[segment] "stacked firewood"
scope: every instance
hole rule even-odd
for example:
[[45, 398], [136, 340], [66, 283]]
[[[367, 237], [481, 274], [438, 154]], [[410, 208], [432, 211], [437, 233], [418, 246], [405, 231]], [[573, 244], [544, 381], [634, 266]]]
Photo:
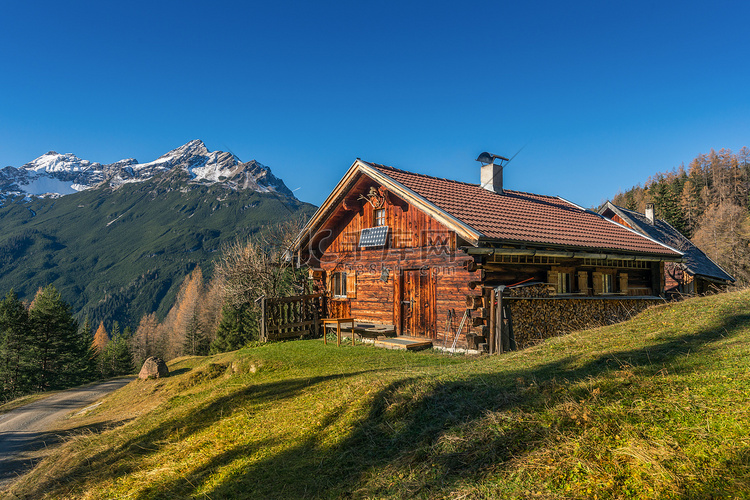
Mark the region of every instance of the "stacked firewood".
[[569, 333], [578, 330], [617, 323], [631, 318], [655, 302], [640, 299], [584, 300], [586, 299], [572, 299], [522, 300], [509, 300], [514, 334], [517, 347], [522, 348], [535, 344], [544, 339]]
[[549, 284], [543, 283], [533, 285], [507, 289], [504, 295], [512, 297], [548, 297], [553, 295], [554, 291]]

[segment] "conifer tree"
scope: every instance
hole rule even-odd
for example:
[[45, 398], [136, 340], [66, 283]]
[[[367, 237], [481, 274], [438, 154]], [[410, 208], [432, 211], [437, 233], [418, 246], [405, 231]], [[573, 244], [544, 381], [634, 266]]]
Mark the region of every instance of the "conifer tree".
[[63, 301], [60, 294], [53, 285], [48, 285], [37, 294], [29, 311], [29, 317], [33, 338], [30, 348], [36, 368], [34, 384], [36, 389], [43, 390], [62, 388], [76, 380], [78, 375], [74, 371], [77, 364], [76, 356], [80, 355], [77, 342], [78, 324], [71, 314], [69, 305]]
[[115, 322], [112, 329], [113, 335], [103, 354], [105, 361], [105, 376], [115, 376], [131, 374], [134, 370], [129, 343], [129, 339], [125, 334], [120, 332], [118, 323]]
[[131, 348], [131, 356], [135, 366], [140, 367], [148, 357], [155, 356], [164, 357], [163, 351], [160, 349], [159, 338], [159, 324], [155, 312], [142, 317], [130, 344]]
[[185, 341], [183, 351], [186, 355], [200, 356], [208, 354], [209, 343], [202, 326], [199, 321], [197, 309], [195, 310], [190, 320], [186, 326]]
[[92, 343], [92, 335], [90, 319], [87, 314], [78, 332], [78, 350], [80, 354], [78, 357], [78, 366], [75, 368], [79, 378], [78, 383], [84, 383], [95, 379], [97, 374], [97, 352]]
[[106, 330], [102, 321], [96, 331], [93, 339], [92, 346], [96, 351], [99, 354], [103, 353], [106, 347], [109, 342], [109, 336]]
[[252, 309], [248, 304], [235, 307], [228, 303], [222, 308], [222, 316], [220, 324], [217, 330], [216, 339], [211, 343], [210, 352], [213, 353], [224, 352], [239, 349], [245, 345], [250, 341], [257, 338], [257, 317], [252, 314]]
[[96, 331], [91, 346], [92, 351], [95, 353], [94, 362], [98, 376], [105, 379], [108, 375], [107, 360], [105, 354], [107, 347], [110, 342], [110, 338], [105, 328], [103, 321], [102, 321]]
[[32, 339], [28, 311], [12, 289], [0, 303], [0, 392], [2, 399], [11, 399], [24, 394], [30, 391], [32, 382], [32, 360], [28, 348]]

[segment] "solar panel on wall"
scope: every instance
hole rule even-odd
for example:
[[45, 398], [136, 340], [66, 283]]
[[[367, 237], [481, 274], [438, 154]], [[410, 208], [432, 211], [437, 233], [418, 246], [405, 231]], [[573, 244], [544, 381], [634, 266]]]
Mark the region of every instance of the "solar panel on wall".
[[359, 247], [362, 248], [385, 246], [387, 240], [388, 230], [388, 226], [378, 226], [378, 227], [362, 229], [359, 243]]

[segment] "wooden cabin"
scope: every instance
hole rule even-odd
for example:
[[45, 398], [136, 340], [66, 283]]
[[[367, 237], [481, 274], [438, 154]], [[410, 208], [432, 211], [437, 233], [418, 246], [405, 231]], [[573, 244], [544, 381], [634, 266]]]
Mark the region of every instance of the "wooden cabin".
[[665, 294], [670, 295], [699, 295], [724, 289], [734, 283], [735, 279], [676, 229], [664, 220], [655, 217], [653, 204], [648, 204], [645, 213], [636, 212], [607, 202], [599, 211], [600, 214], [642, 234], [677, 249], [683, 253], [683, 262], [670, 262], [665, 265]]
[[[618, 315], [631, 314], [664, 294], [664, 263], [682, 260], [681, 252], [562, 198], [505, 190], [502, 186], [502, 165], [496, 164], [492, 156], [477, 172], [480, 183], [474, 184], [438, 178], [357, 159], [298, 236], [293, 247], [300, 265], [307, 265], [318, 290], [327, 293], [327, 316], [393, 326], [396, 334], [431, 339], [436, 347], [456, 345], [476, 349], [487, 343], [494, 352], [516, 345], [527, 345], [539, 339], [593, 323], [606, 322]], [[465, 315], [464, 328], [456, 335]]]

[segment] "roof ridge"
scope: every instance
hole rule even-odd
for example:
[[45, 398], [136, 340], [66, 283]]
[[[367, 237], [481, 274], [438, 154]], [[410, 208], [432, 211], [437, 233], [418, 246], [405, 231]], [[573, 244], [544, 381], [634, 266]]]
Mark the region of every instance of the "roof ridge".
[[[443, 181], [475, 187], [481, 187], [481, 185], [477, 183], [473, 183], [451, 179], [444, 178], [430, 175], [406, 170], [382, 164], [367, 161], [359, 159], [362, 161], [372, 166], [402, 173], [421, 177], [430, 179]], [[543, 197], [555, 199], [562, 199], [559, 196], [534, 193], [508, 189], [504, 189], [504, 192], [519, 195], [523, 195]]]

